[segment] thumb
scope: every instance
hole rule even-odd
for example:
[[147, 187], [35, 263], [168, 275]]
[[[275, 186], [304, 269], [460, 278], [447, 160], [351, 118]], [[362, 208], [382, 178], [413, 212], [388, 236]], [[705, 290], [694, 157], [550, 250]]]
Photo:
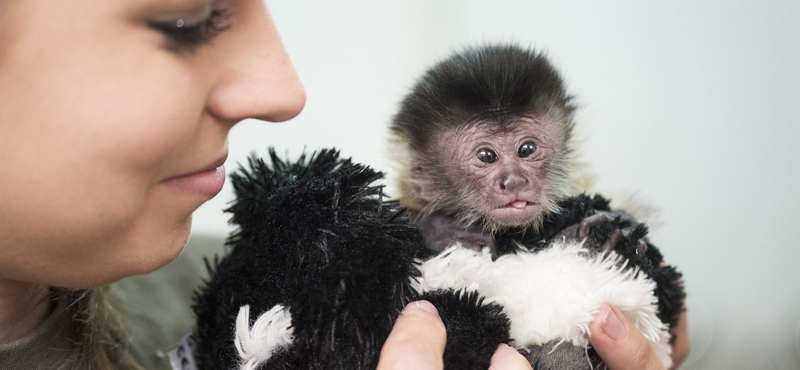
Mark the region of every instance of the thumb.
[[604, 303], [600, 308], [598, 313], [590, 325], [591, 335], [589, 339], [593, 347], [610, 370], [664, 370], [663, 366], [653, 350], [649, 342], [631, 322], [616, 308]]
[[411, 369], [428, 370], [443, 370], [443, 357], [446, 341], [446, 331], [436, 309], [430, 302], [424, 301], [410, 302], [401, 313], [394, 326], [381, 351], [377, 370]]

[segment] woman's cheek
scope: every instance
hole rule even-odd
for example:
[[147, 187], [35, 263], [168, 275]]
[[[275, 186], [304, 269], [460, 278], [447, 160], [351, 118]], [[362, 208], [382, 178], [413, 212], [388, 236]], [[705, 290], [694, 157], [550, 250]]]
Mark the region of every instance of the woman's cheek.
[[97, 184], [95, 193], [98, 200], [108, 205], [110, 216], [104, 218], [107, 229], [116, 229], [115, 238], [120, 241], [111, 245], [118, 249], [103, 251], [109, 256], [126, 255], [116, 260], [132, 262], [136, 273], [146, 272], [162, 265], [178, 255], [188, 232], [191, 212], [199, 205], [175, 192], [160, 182], [166, 178], [192, 171], [196, 167], [185, 166], [188, 149], [192, 147], [201, 118], [203, 100], [190, 92], [191, 81], [176, 79], [177, 72], [172, 75], [155, 79], [169, 86], [180, 86], [186, 89], [164, 89], [164, 84], [141, 85], [131, 90], [144, 93], [148, 96], [133, 96], [133, 101], [141, 102], [136, 107], [129, 105], [130, 100], [124, 97], [109, 104], [117, 104], [119, 108], [109, 111], [105, 117], [100, 117], [94, 122], [115, 122], [96, 132], [97, 139], [104, 144], [96, 146], [88, 156], [102, 160], [92, 172], [93, 182]]
[[[53, 280], [68, 282], [75, 278], [73, 286], [89, 286], [158, 268], [176, 256], [188, 231], [188, 218], [196, 205], [188, 204], [178, 197], [169, 197], [158, 184], [164, 177], [176, 175], [173, 163], [190, 142], [202, 114], [202, 100], [192, 94], [192, 81], [187, 71], [166, 67], [147, 71], [168, 73], [131, 73], [107, 80], [99, 79], [91, 83], [94, 88], [59, 92], [51, 90], [45, 94], [61, 93], [72, 98], [59, 100], [63, 105], [49, 105], [27, 121], [36, 126], [27, 133], [31, 144], [26, 149], [29, 166], [28, 179], [16, 185], [28, 193], [18, 214], [28, 215], [35, 226], [35, 219], [49, 220], [44, 227], [31, 230], [31, 241], [38, 244], [38, 256], [51, 256]], [[67, 276], [85, 268], [93, 269], [94, 276]]]
[[[55, 134], [45, 138], [50, 150], [43, 151], [30, 147], [31, 168], [44, 163], [40, 170], [27, 172], [29, 177], [16, 186], [26, 192], [18, 203], [20, 213], [30, 217], [25, 228], [36, 224], [36, 220], [47, 220], [47, 224], [31, 228], [31, 242], [36, 243], [36, 254], [52, 262], [53, 280], [69, 282], [74, 286], [92, 286], [133, 274], [148, 272], [162, 266], [178, 255], [189, 230], [191, 213], [198, 205], [158, 183], [164, 178], [175, 173], [167, 173], [173, 159], [193, 136], [194, 118], [190, 116], [199, 109], [192, 106], [191, 100], [180, 97], [184, 104], [173, 103], [177, 99], [154, 93], [164, 100], [151, 102], [146, 110], [107, 109], [125, 114], [101, 114], [70, 123], [83, 128], [81, 132], [70, 133], [52, 126], [42, 131]], [[92, 268], [94, 276], [68, 276]], [[108, 106], [130, 100], [118, 95], [119, 100], [107, 99]], [[43, 116], [45, 122], [58, 123]], [[175, 107], [187, 107], [186, 112]]]
[[193, 170], [192, 150], [201, 134], [207, 88], [202, 74], [195, 70], [190, 60], [179, 57], [119, 22], [105, 24], [102, 19], [68, 24], [72, 32], [64, 33], [59, 22], [68, 17], [54, 17], [51, 22], [32, 22], [12, 45], [6, 45], [0, 73], [0, 86], [14, 86], [0, 92], [0, 120], [3, 124], [0, 140], [1, 171], [4, 178], [0, 184], [0, 232], [5, 241], [0, 257], [7, 256], [17, 271], [4, 270], [2, 277], [59, 285], [87, 286], [151, 269], [175, 256], [185, 238], [191, 213], [199, 204], [178, 196], [158, 184], [161, 180]]

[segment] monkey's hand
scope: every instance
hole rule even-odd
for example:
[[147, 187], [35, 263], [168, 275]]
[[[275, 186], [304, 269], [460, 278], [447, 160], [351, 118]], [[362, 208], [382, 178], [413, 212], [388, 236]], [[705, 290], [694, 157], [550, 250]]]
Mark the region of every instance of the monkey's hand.
[[614, 249], [623, 239], [630, 238], [635, 238], [636, 250], [638, 254], [645, 254], [647, 246], [646, 243], [638, 234], [641, 232], [633, 232], [640, 229], [637, 220], [630, 214], [624, 211], [597, 211], [596, 213], [583, 219], [579, 225], [577, 232], [577, 238], [580, 242], [585, 240], [588, 246], [593, 246], [602, 254]]
[[496, 256], [496, 246], [494, 238], [490, 233], [484, 231], [480, 228], [475, 226], [466, 228], [457, 224], [455, 220], [448, 216], [434, 213], [420, 219], [417, 223], [420, 228], [427, 248], [439, 252], [444, 250], [457, 243], [460, 243], [462, 247], [474, 250], [479, 251], [486, 247], [490, 248], [493, 257]]

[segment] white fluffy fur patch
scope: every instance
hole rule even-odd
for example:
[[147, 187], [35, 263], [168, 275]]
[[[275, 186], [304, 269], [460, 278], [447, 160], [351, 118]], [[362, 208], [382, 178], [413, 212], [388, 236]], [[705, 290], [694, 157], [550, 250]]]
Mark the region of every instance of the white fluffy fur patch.
[[269, 360], [272, 355], [277, 349], [290, 345], [293, 340], [293, 328], [291, 324], [291, 315], [288, 309], [281, 305], [277, 305], [259, 316], [252, 327], [249, 326], [249, 304], [241, 307], [237, 317], [234, 343], [241, 360], [240, 370], [253, 370]]
[[419, 292], [450, 288], [477, 291], [486, 298], [486, 303], [494, 302], [502, 305], [511, 322], [511, 337], [517, 347], [542, 344], [555, 340], [564, 340], [580, 347], [588, 347], [589, 325], [602, 303], [606, 302], [615, 306], [637, 327], [648, 340], [666, 368], [671, 366], [668, 328], [657, 318], [657, 299], [654, 294], [655, 283], [637, 269], [627, 269], [617, 266], [623, 258], [613, 252], [607, 256], [590, 257], [589, 251], [582, 247], [582, 243], [555, 243], [552, 247], [536, 253], [523, 253], [503, 255], [492, 262], [489, 251], [477, 252], [456, 245], [420, 265], [423, 276], [415, 285]]

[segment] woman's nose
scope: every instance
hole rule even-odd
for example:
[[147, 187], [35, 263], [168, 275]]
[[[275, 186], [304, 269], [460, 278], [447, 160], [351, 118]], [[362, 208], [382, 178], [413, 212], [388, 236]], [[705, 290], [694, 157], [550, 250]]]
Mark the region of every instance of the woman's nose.
[[288, 120], [299, 114], [306, 101], [305, 90], [294, 67], [289, 58], [273, 22], [261, 1], [255, 1], [262, 9], [245, 12], [239, 15], [242, 19], [227, 32], [239, 34], [229, 38], [214, 60], [219, 63], [215, 67], [216, 83], [213, 87], [207, 104], [211, 114], [221, 119], [235, 123], [247, 118], [276, 122]]

